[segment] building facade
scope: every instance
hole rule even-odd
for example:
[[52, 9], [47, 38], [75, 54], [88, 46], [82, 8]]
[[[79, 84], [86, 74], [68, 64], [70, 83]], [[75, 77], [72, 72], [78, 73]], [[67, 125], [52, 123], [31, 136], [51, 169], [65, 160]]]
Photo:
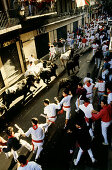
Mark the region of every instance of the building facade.
[[1, 37], [0, 44], [0, 94], [8, 87], [17, 81], [24, 73], [26, 69], [26, 64], [28, 60], [28, 57], [33, 53], [34, 57], [39, 59], [44, 57], [45, 56], [49, 53], [49, 43], [53, 43], [54, 40], [58, 40], [61, 38], [67, 39], [67, 31], [76, 33], [77, 28], [80, 26], [85, 26], [85, 23], [91, 22], [92, 17], [87, 7], [85, 10], [81, 8], [77, 13], [76, 4], [74, 0], [57, 0], [56, 5], [56, 11], [54, 12], [50, 12], [50, 13], [37, 16], [31, 16], [24, 18], [20, 22], [17, 26], [5, 29], [0, 30], [0, 39]]

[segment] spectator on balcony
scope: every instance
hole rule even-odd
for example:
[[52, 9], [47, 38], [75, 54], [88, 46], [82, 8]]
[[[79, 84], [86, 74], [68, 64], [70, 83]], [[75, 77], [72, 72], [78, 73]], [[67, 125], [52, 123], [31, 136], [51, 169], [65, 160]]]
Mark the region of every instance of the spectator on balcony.
[[36, 0], [28, 0], [29, 2], [29, 16], [36, 15]]

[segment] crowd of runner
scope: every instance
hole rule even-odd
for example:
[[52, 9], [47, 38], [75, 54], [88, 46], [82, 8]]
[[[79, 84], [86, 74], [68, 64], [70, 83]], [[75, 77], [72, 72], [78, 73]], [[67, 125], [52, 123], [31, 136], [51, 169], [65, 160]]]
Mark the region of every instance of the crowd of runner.
[[[40, 170], [42, 169], [39, 164], [35, 163], [38, 159], [43, 148], [44, 139], [51, 125], [54, 124], [57, 118], [57, 113], [61, 114], [65, 111], [65, 124], [64, 128], [67, 133], [74, 133], [77, 139], [79, 145], [79, 149], [76, 160], [74, 158], [74, 163], [75, 167], [79, 163], [81, 156], [84, 151], [87, 151], [93, 164], [96, 160], [93, 154], [91, 147], [91, 141], [95, 138], [94, 133], [95, 121], [101, 118], [101, 131], [104, 141], [101, 143], [104, 145], [109, 145], [108, 136], [108, 128], [111, 124], [112, 120], [112, 57], [110, 53], [109, 54], [110, 29], [101, 16], [97, 19], [93, 20], [90, 24], [86, 24], [85, 27], [79, 27], [77, 31], [76, 41], [74, 38], [74, 34], [67, 33], [67, 42], [69, 46], [73, 49], [75, 40], [78, 48], [84, 48], [91, 45], [93, 52], [93, 57], [98, 70], [98, 72], [102, 66], [101, 74], [98, 78], [97, 82], [94, 83], [89, 72], [85, 78], [84, 78], [82, 82], [78, 83], [78, 86], [76, 90], [76, 94], [72, 94], [69, 89], [65, 89], [62, 94], [63, 98], [60, 102], [55, 96], [56, 103], [50, 103], [49, 99], [45, 99], [43, 103], [44, 103], [44, 114], [40, 115], [46, 118], [46, 123], [40, 125], [37, 118], [32, 118], [31, 122], [33, 126], [29, 128], [27, 132], [25, 132], [20, 128], [16, 125], [14, 126], [18, 129], [18, 133], [14, 133], [13, 127], [8, 127], [6, 133], [8, 137], [7, 141], [0, 137], [0, 144], [1, 152], [5, 152], [7, 159], [12, 154], [14, 158], [15, 162], [18, 162], [18, 170], [23, 169], [33, 169]], [[30, 152], [36, 153], [35, 161], [28, 162], [25, 155], [20, 155], [19, 152], [22, 147], [26, 147]], [[71, 99], [74, 95], [78, 96], [75, 102], [75, 108], [73, 108], [75, 113], [75, 117], [74, 122], [70, 120], [71, 114]], [[61, 53], [65, 53], [65, 46], [61, 43], [65, 44], [65, 42], [62, 38], [57, 46], [61, 49]], [[31, 145], [20, 137], [28, 137], [31, 135], [32, 141], [32, 145]], [[98, 100], [96, 109], [94, 109], [94, 95], [97, 88], [97, 100]], [[55, 51], [50, 50], [50, 57], [54, 58], [54, 54], [57, 50], [56, 42], [54, 41]]]

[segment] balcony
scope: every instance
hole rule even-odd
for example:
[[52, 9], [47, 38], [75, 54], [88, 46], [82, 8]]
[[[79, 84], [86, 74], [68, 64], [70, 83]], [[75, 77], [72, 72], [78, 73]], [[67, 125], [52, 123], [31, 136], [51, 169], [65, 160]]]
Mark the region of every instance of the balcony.
[[21, 24], [21, 21], [25, 21], [31, 19], [40, 18], [45, 16], [49, 16], [55, 14], [56, 14], [56, 4], [55, 0], [47, 0], [47, 2], [46, 2], [43, 0], [43, 2], [33, 4], [29, 4], [28, 1], [22, 2], [24, 3], [19, 3], [13, 4], [12, 9], [10, 9], [6, 11], [0, 11], [0, 30], [7, 29], [7, 28], [15, 26]]

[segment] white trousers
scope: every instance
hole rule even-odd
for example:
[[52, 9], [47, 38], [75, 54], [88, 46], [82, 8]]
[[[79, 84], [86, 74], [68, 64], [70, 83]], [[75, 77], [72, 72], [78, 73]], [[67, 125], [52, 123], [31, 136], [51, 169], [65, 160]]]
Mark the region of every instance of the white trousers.
[[70, 118], [70, 114], [71, 108], [63, 108], [63, 109], [66, 113], [66, 119], [69, 119]]
[[36, 155], [35, 159], [37, 160], [40, 154], [43, 149], [43, 142], [39, 143], [37, 143], [33, 142], [34, 149], [33, 152], [37, 154]]
[[105, 122], [101, 121], [101, 125], [102, 133], [104, 140], [105, 143], [108, 144], [107, 133], [108, 127], [110, 126], [111, 122]]
[[91, 105], [93, 101], [93, 93], [89, 94], [86, 95], [86, 96], [90, 101]]
[[[77, 110], [79, 110], [78, 102], [78, 98], [75, 103]], [[80, 105], [83, 104], [84, 100], [80, 100], [79, 98], [79, 103]]]
[[96, 49], [93, 49], [93, 57], [95, 55], [96, 51]]
[[82, 43], [82, 47], [85, 48], [86, 47], [86, 43]]
[[[92, 139], [94, 136], [92, 128], [89, 129], [89, 133]], [[89, 124], [90, 123], [86, 122], [87, 126], [89, 126]]]
[[49, 61], [50, 59], [52, 62], [55, 57], [55, 53], [51, 53], [49, 59]]
[[106, 76], [109, 72], [108, 69], [102, 72], [102, 79], [105, 80]]
[[[76, 162], [76, 166], [80, 160], [80, 159], [82, 155], [83, 151], [80, 147], [79, 150], [76, 160], [75, 164]], [[94, 157], [91, 149], [87, 150], [87, 151], [93, 163]]]

